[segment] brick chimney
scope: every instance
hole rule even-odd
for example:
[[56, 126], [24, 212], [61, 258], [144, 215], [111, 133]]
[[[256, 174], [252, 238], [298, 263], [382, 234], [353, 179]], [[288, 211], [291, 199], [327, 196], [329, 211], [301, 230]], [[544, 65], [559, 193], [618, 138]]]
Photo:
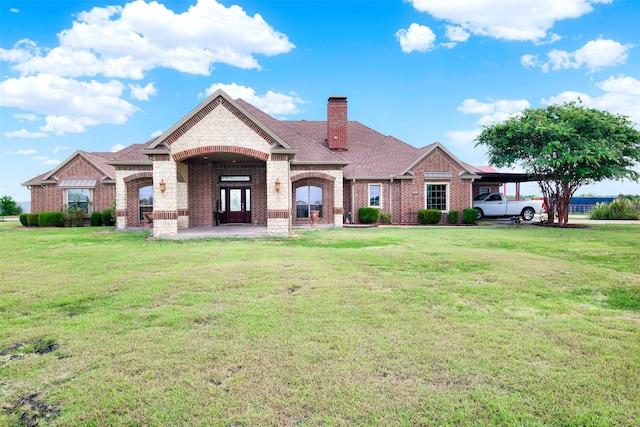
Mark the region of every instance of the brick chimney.
[[344, 151], [348, 150], [348, 141], [347, 126], [348, 122], [347, 113], [347, 98], [344, 96], [332, 96], [328, 99], [327, 114], [327, 142], [330, 150], [335, 150]]

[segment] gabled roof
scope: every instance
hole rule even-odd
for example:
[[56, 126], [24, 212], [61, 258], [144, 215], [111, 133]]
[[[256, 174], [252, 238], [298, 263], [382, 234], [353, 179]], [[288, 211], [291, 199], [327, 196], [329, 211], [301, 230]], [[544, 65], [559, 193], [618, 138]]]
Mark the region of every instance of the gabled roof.
[[412, 168], [435, 150], [440, 149], [461, 166], [468, 176], [468, 177], [472, 177], [477, 178], [476, 170], [472, 167], [465, 163], [461, 161], [455, 156], [439, 142], [436, 142], [432, 144], [423, 148], [423, 153], [410, 165], [405, 169], [404, 173], [408, 173]]
[[63, 168], [78, 156], [84, 159], [101, 172], [103, 173], [103, 181], [111, 180], [115, 180], [115, 168], [112, 163], [113, 161], [140, 162], [138, 163], [146, 162], [152, 164], [147, 157], [139, 152], [147, 143], [142, 144], [134, 144], [116, 152], [86, 152], [79, 149], [62, 162], [55, 168], [23, 183], [22, 186], [26, 186], [58, 182], [55, 178], [56, 173]]
[[112, 166], [106, 163], [109, 153], [101, 153], [99, 152], [91, 153], [80, 150], [78, 150], [62, 162], [55, 168], [50, 171], [36, 177], [23, 183], [22, 186], [36, 185], [36, 184], [56, 182], [55, 177], [54, 179], [55, 174], [77, 157], [82, 157], [98, 170], [104, 174], [104, 177], [111, 180], [115, 179], [115, 168]]
[[[244, 108], [244, 106], [234, 100], [222, 90], [218, 89], [179, 121], [169, 129], [147, 146], [147, 150], [151, 150], [171, 144], [171, 137], [175, 134], [182, 135], [215, 108], [218, 104], [222, 105], [226, 104], [231, 107], [230, 110], [235, 109], [251, 123], [255, 125], [260, 130], [266, 133], [269, 137], [273, 138], [274, 142], [285, 149], [291, 149], [288, 143], [283, 140]], [[243, 105], [250, 105], [245, 103]]]

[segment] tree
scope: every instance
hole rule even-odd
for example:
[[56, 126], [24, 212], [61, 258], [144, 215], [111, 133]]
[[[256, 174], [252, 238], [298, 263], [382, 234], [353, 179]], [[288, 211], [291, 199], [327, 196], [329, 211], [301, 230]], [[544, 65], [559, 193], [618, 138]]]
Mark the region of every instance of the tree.
[[[608, 179], [620, 180], [626, 178], [637, 181], [640, 175], [634, 168], [640, 160], [640, 132], [633, 128], [628, 117], [586, 107], [580, 101], [549, 106], [543, 109], [525, 109], [521, 115], [509, 119], [502, 123], [486, 127], [476, 139], [476, 145], [487, 145], [489, 162], [496, 167], [510, 167], [521, 165], [529, 173], [534, 175], [546, 200], [552, 200], [557, 210], [558, 222], [562, 225], [568, 223], [568, 209], [571, 198], [580, 186]], [[550, 212], [549, 222], [554, 223], [554, 215]]]
[[0, 198], [0, 215], [3, 216], [18, 215], [22, 213], [22, 209], [11, 196], [4, 196]]

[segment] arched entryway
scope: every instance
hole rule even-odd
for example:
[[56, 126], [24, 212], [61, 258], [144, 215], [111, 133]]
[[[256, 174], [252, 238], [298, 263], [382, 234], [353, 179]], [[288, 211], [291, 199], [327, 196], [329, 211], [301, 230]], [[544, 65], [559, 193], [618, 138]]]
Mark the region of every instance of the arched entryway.
[[334, 186], [335, 178], [327, 174], [317, 172], [300, 174], [292, 177], [292, 209], [291, 213], [293, 225], [302, 225], [311, 223], [311, 213], [314, 209], [319, 212], [317, 223], [322, 224], [334, 224]]

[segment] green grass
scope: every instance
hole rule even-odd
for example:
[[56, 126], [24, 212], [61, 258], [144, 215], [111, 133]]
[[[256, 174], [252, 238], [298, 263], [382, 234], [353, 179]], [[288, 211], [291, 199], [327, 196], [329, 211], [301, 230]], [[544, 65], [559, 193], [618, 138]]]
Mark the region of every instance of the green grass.
[[117, 233], [108, 228], [27, 229], [11, 223], [0, 223], [0, 425], [20, 426], [37, 419], [41, 426], [129, 426], [160, 425], [245, 426], [460, 425], [589, 426], [636, 425], [640, 415], [640, 227], [616, 225], [581, 229], [529, 227], [467, 227], [344, 229], [309, 231], [290, 239], [150, 240], [145, 233]]

